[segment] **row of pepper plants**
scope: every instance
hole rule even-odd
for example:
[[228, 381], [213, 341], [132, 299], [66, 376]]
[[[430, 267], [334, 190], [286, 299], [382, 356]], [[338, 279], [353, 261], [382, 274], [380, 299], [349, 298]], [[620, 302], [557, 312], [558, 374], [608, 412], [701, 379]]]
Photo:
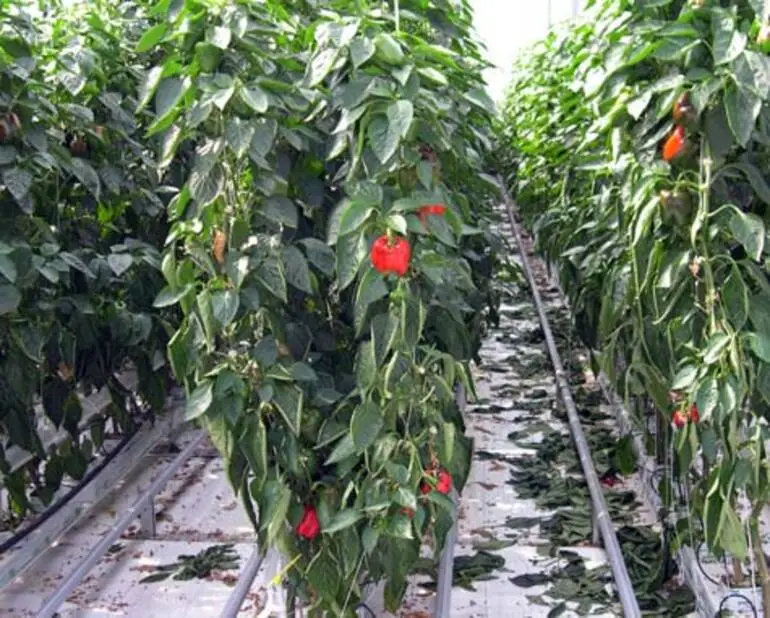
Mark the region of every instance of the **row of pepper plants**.
[[[494, 110], [480, 77], [485, 64], [471, 35], [472, 11], [467, 1], [407, 0], [399, 2], [274, 0], [123, 2], [47, 3], [44, 11], [6, 0], [0, 3], [0, 361], [0, 424], [3, 448], [15, 444], [39, 455], [31, 467], [2, 479], [20, 513], [32, 507], [29, 496], [52, 495], [64, 475], [81, 476], [96, 438], [78, 438], [79, 392], [108, 384], [116, 397], [109, 415], [122, 426], [130, 424], [115, 377], [128, 363], [138, 369], [142, 400], [161, 411], [169, 372], [186, 393], [185, 417], [205, 426], [226, 460], [229, 479], [243, 500], [263, 549], [277, 547], [289, 562], [282, 576], [311, 611], [350, 616], [370, 583], [385, 581], [384, 600], [391, 610], [399, 606], [426, 540], [438, 556], [456, 513], [450, 489], [462, 489], [469, 471], [471, 447], [455, 397], [459, 387], [473, 393], [469, 364], [476, 355], [495, 296], [491, 281], [499, 245], [486, 220], [496, 187], [483, 171]], [[41, 400], [47, 417], [73, 436], [62, 453], [43, 453], [32, 407]]]
[[[755, 569], [764, 588], [765, 616], [770, 612], [770, 580], [763, 552], [759, 521], [769, 499], [767, 443], [770, 414], [770, 288], [767, 271], [770, 138], [770, 5], [762, 0], [656, 0], [644, 3], [606, 0], [590, 2], [584, 19], [556, 28], [517, 62], [501, 123], [498, 158], [526, 220], [536, 234], [540, 250], [555, 265], [570, 300], [580, 335], [596, 353], [597, 362], [636, 413], [639, 427], [649, 433], [663, 469], [660, 492], [665, 499], [668, 542], [698, 547], [702, 538], [714, 554], [733, 559], [733, 583], [737, 585], [746, 569]], [[673, 487], [683, 487], [688, 498], [674, 493]]]

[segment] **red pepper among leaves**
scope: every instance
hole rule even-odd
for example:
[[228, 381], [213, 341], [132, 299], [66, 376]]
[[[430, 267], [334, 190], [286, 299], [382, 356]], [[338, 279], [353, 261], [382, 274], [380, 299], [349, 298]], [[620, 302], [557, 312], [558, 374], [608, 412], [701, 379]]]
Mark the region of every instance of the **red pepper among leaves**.
[[439, 216], [443, 216], [446, 211], [446, 206], [443, 204], [432, 204], [430, 205], [424, 205], [420, 207], [418, 211], [421, 221], [426, 224], [428, 216], [432, 215]]
[[411, 247], [408, 240], [402, 237], [398, 237], [392, 240], [386, 235], [382, 235], [376, 239], [371, 248], [370, 256], [373, 267], [382, 274], [394, 274], [402, 278], [407, 273], [411, 256]]
[[445, 470], [441, 470], [438, 475], [438, 480], [436, 486], [436, 490], [440, 493], [445, 495], [449, 494], [452, 486], [452, 478], [450, 473]]
[[304, 513], [303, 517], [296, 528], [296, 532], [301, 537], [310, 540], [314, 539], [320, 533], [321, 529], [320, 523], [318, 519], [315, 507], [306, 505], [304, 509]]
[[[450, 493], [452, 486], [452, 478], [450, 473], [443, 469], [438, 472], [437, 478], [436, 476], [435, 490], [442, 494], [446, 495]], [[430, 483], [423, 481], [420, 486], [420, 492], [425, 495], [431, 492], [434, 488]], [[433, 471], [429, 470], [427, 472], [432, 476]]]
[[698, 423], [700, 419], [699, 412], [697, 405], [698, 404], [693, 403], [691, 407], [689, 415], [689, 418], [690, 422], [697, 424]]
[[677, 126], [665, 142], [663, 148], [663, 157], [665, 161], [669, 162], [682, 154], [685, 149], [686, 141], [685, 129], [681, 126]]
[[688, 419], [686, 414], [681, 410], [676, 410], [673, 415], [672, 420], [674, 425], [677, 429], [681, 429], [685, 427], [687, 423]]
[[405, 507], [401, 508], [399, 512], [404, 515], [411, 519], [413, 518], [415, 514], [415, 510]]

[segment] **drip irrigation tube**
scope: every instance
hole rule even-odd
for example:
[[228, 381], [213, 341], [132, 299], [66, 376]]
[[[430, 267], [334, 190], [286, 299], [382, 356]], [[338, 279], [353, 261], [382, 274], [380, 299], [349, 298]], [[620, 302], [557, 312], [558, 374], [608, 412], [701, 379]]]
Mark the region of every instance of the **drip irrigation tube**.
[[608, 510], [598, 476], [593, 465], [590, 450], [581, 425], [577, 409], [572, 395], [568, 377], [561, 360], [522, 240], [520, 229], [515, 217], [513, 200], [506, 193], [505, 204], [517, 246], [519, 250], [523, 269], [529, 285], [545, 337], [560, 394], [566, 409], [571, 433], [585, 477], [593, 505], [595, 524], [601, 535], [625, 618], [641, 618], [641, 614], [620, 547]]
[[88, 471], [84, 477], [62, 497], [42, 512], [33, 522], [0, 543], [0, 557], [20, 543], [57, 513], [82, 491], [104, 468], [112, 462], [119, 453], [123, 451], [130, 441], [145, 423], [135, 424], [130, 432], [124, 435], [120, 441], [98, 464]]

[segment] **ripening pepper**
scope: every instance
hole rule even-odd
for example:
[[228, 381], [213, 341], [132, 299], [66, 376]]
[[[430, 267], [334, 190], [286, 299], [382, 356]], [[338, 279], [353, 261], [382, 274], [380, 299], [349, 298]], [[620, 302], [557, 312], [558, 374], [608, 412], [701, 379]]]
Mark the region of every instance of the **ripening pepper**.
[[686, 141], [685, 129], [681, 126], [677, 126], [667, 139], [663, 147], [663, 159], [668, 162], [669, 162], [681, 155], [685, 151]]
[[449, 494], [452, 486], [452, 478], [450, 473], [445, 470], [441, 470], [438, 475], [438, 479], [436, 485], [436, 489], [439, 493], [444, 494]]
[[674, 425], [677, 429], [681, 429], [685, 427], [688, 419], [686, 414], [681, 410], [676, 410], [672, 417], [672, 421]]
[[424, 225], [426, 224], [428, 217], [432, 215], [439, 216], [443, 216], [446, 211], [446, 205], [438, 203], [440, 204], [434, 204], [424, 205], [419, 208], [418, 211], [419, 216]]
[[697, 113], [691, 101], [689, 92], [684, 92], [677, 100], [674, 104], [672, 112], [672, 116], [675, 124], [686, 127], [694, 124], [697, 120]]
[[315, 507], [308, 505], [304, 506], [304, 514], [296, 529], [297, 534], [301, 537], [309, 540], [313, 540], [320, 533], [321, 529], [320, 523], [318, 519]]
[[[450, 473], [442, 468], [436, 477], [435, 486], [435, 490], [445, 495], [450, 493], [452, 485], [452, 478]], [[423, 481], [420, 486], [420, 490], [423, 495], [430, 493], [434, 488], [434, 486], [430, 483]]]
[[376, 271], [382, 274], [394, 274], [402, 278], [407, 273], [411, 256], [411, 247], [408, 240], [402, 237], [398, 237], [391, 239], [386, 235], [382, 235], [375, 240], [371, 248], [370, 256], [371, 262]]
[[689, 418], [690, 422], [697, 424], [700, 419], [699, 412], [697, 404], [693, 403], [690, 409]]

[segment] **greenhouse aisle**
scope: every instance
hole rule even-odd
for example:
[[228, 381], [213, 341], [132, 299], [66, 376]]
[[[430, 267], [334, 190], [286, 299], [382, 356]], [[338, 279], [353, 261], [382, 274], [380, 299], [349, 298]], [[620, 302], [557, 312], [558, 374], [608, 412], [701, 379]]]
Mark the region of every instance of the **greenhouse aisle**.
[[[468, 434], [474, 437], [475, 455], [470, 477], [461, 499], [451, 616], [461, 618], [526, 615], [534, 618], [569, 615], [622, 616], [612, 597], [612, 580], [603, 550], [591, 543], [590, 503], [560, 400], [556, 396], [554, 376], [532, 298], [525, 286], [504, 292], [499, 325], [490, 331], [481, 351], [482, 364], [476, 371], [478, 401], [469, 405], [466, 415]], [[557, 287], [549, 284], [543, 263], [530, 255], [563, 360], [572, 359], [574, 392], [613, 520], [624, 532], [620, 544], [639, 552], [648, 569], [630, 568], [634, 582], [645, 581], [660, 565], [655, 559], [660, 531], [654, 515], [636, 500], [642, 493], [638, 475], [621, 476], [615, 466], [617, 437], [610, 409], [603, 403], [599, 386], [584, 367], [586, 359], [579, 349], [571, 349], [567, 312]], [[669, 615], [689, 616], [693, 598], [676, 577], [666, 585], [671, 592], [656, 598], [656, 604], [667, 604]], [[433, 613], [433, 601], [415, 584], [402, 614], [402, 618], [425, 618]], [[507, 238], [511, 237], [509, 225], [502, 226]]]

